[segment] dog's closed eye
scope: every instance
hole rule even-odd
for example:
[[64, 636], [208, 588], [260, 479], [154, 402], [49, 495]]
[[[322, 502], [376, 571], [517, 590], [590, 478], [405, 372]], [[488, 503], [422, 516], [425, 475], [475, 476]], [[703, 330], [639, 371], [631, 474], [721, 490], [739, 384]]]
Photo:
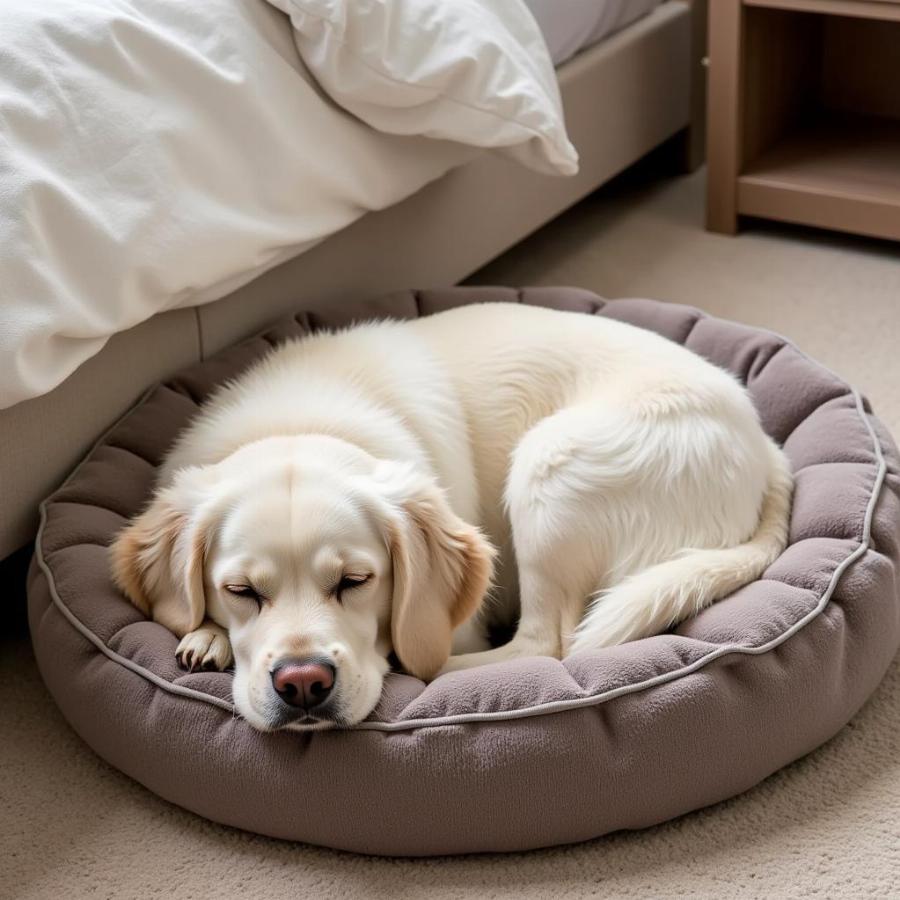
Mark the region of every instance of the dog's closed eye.
[[336, 598], [339, 602], [343, 602], [343, 594], [361, 586], [366, 583], [372, 578], [372, 574], [344, 574], [333, 591]]
[[248, 599], [254, 601], [260, 608], [262, 605], [263, 598], [253, 587], [247, 584], [227, 584], [224, 589], [234, 596]]

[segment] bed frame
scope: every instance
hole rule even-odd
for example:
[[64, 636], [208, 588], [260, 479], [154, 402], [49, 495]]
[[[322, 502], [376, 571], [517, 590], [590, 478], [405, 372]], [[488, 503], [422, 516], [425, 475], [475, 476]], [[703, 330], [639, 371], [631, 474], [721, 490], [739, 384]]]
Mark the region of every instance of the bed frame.
[[54, 489], [102, 431], [154, 383], [300, 308], [313, 310], [413, 286], [445, 286], [457, 283], [656, 147], [678, 135], [687, 169], [701, 161], [704, 86], [701, 59], [705, 52], [705, 3], [667, 0], [650, 15], [566, 62], [558, 71], [569, 133], [581, 156], [581, 172], [570, 179], [539, 175], [489, 153], [451, 172], [395, 206], [369, 214], [313, 248], [267, 272], [222, 299], [204, 306], [167, 312], [112, 338], [103, 350], [49, 394], [0, 411], [0, 490], [4, 512], [0, 525], [0, 560], [33, 539], [39, 501]]

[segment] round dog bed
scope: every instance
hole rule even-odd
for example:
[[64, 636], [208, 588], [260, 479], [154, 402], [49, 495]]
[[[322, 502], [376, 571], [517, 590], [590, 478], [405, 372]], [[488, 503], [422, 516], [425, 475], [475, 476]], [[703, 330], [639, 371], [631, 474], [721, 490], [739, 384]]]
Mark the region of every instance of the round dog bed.
[[[694, 309], [644, 300], [608, 301], [574, 289], [464, 289], [404, 293], [326, 317], [305, 315], [208, 360], [152, 391], [102, 439], [67, 482], [45, 502], [29, 588], [32, 636], [43, 679], [75, 730], [104, 758], [160, 795], [213, 820], [278, 837], [376, 854], [415, 855], [522, 849], [587, 839], [615, 830], [648, 826], [739, 793], [827, 740], [851, 717], [878, 684], [900, 643], [900, 481], [896, 446], [859, 394], [779, 336], [702, 315]], [[111, 583], [106, 549], [113, 536], [146, 502], [163, 453], [209, 392], [285, 338], [375, 315], [412, 317], [475, 301], [512, 299], [624, 320], [659, 332], [729, 369], [748, 384], [767, 431], [784, 445], [797, 475], [789, 547], [762, 577], [668, 634], [563, 661], [535, 658], [446, 675], [428, 685], [400, 673], [388, 677], [380, 704], [369, 720], [345, 731], [258, 733], [232, 714], [229, 673], [186, 672], [175, 663], [176, 637], [132, 607]]]

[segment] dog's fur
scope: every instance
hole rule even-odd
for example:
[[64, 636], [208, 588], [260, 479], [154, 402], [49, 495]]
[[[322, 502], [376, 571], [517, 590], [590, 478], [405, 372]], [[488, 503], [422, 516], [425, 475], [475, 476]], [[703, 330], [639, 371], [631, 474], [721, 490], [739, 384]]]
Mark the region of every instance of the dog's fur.
[[[373, 323], [332, 334], [318, 334], [281, 347], [212, 398], [168, 455], [151, 506], [116, 539], [112, 554], [115, 578], [135, 604], [182, 638], [177, 652], [185, 665], [224, 668], [235, 660], [235, 708], [259, 729], [272, 729], [296, 722], [298, 713], [275, 694], [269, 674], [278, 660], [311, 657], [328, 659], [337, 669], [334, 696], [314, 715], [317, 724], [355, 724], [375, 707], [392, 650], [407, 671], [426, 680], [446, 671], [531, 655], [562, 657], [659, 633], [758, 576], [785, 546], [792, 484], [784, 455], [764, 433], [747, 393], [732, 377], [673, 342], [609, 319], [507, 304], [477, 304], [408, 322]], [[514, 623], [519, 620], [513, 641], [489, 650], [485, 631], [492, 622]], [[494, 569], [495, 585], [483, 604]]]

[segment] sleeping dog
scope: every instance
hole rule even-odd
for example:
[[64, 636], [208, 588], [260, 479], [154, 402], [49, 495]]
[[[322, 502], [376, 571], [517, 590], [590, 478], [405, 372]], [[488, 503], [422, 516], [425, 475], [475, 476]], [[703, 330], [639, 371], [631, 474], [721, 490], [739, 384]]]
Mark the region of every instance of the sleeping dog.
[[[235, 709], [257, 728], [348, 726], [365, 718], [376, 705], [392, 653], [407, 672], [428, 681], [445, 672], [533, 655], [564, 657], [660, 633], [760, 575], [785, 547], [792, 485], [785, 457], [763, 431], [747, 392], [729, 374], [657, 335], [613, 320], [519, 305], [474, 304], [409, 322], [386, 321], [315, 335], [281, 346], [210, 399], [167, 456], [151, 505], [117, 537], [112, 549], [113, 576], [134, 604], [182, 638], [176, 652], [186, 668], [234, 668]], [[512, 641], [492, 649], [487, 638], [490, 625], [518, 623]]]

